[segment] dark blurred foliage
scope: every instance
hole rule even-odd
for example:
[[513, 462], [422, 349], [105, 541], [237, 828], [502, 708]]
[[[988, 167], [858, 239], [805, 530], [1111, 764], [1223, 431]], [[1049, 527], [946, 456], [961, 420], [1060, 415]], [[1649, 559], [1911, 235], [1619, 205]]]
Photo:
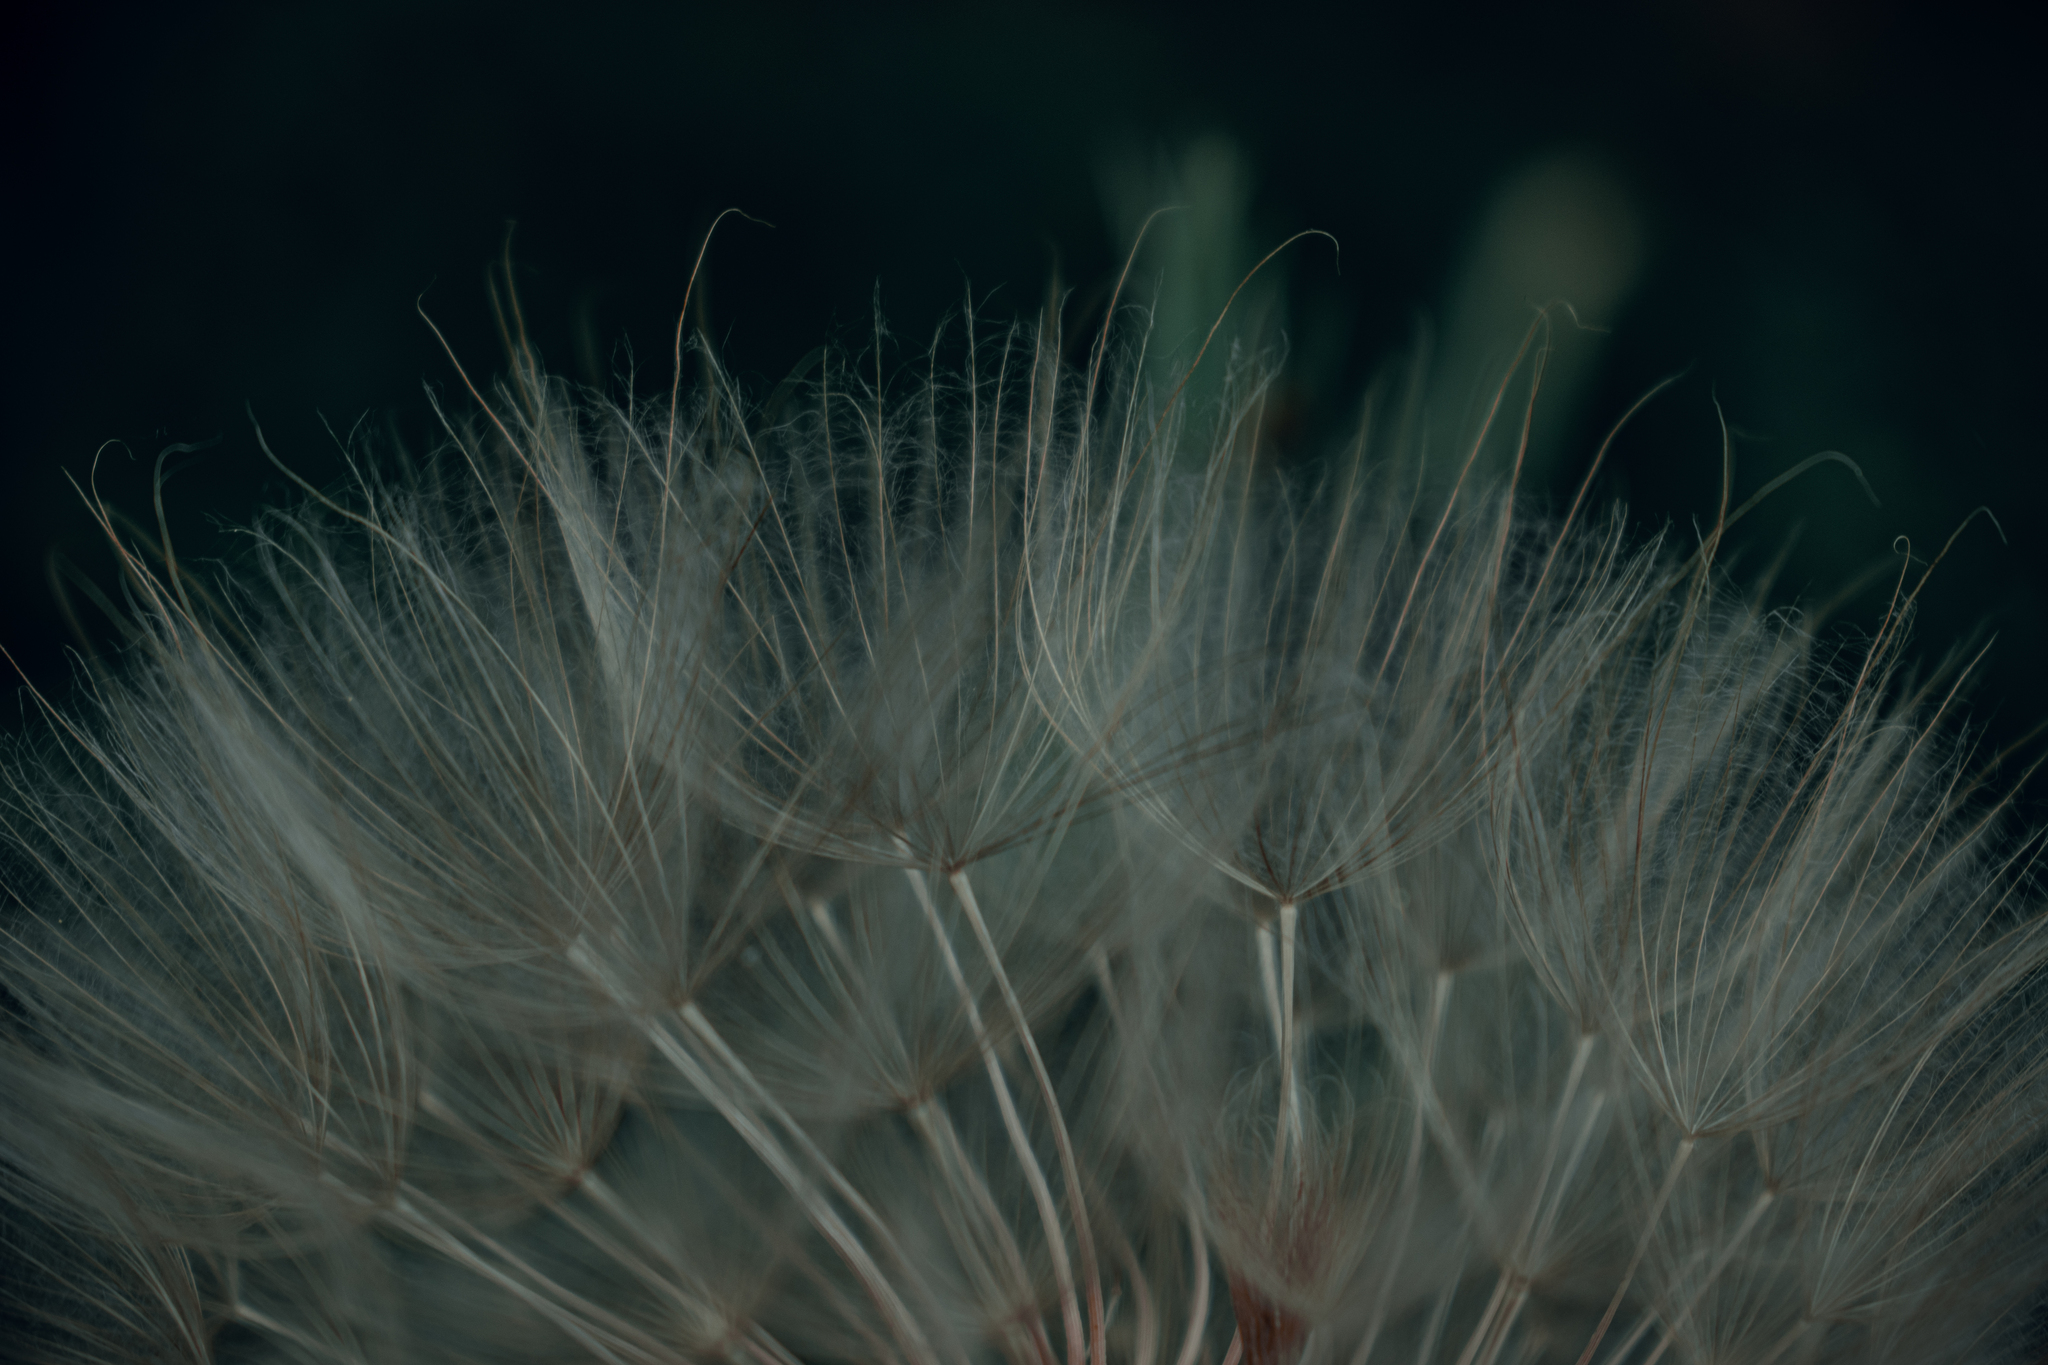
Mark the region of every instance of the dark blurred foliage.
[[[223, 530], [294, 492], [256, 448], [250, 408], [283, 458], [316, 485], [340, 479], [348, 443], [425, 451], [436, 436], [422, 384], [459, 399], [455, 370], [414, 308], [423, 303], [473, 373], [501, 363], [484, 281], [508, 231], [531, 332], [556, 369], [599, 380], [637, 359], [643, 389], [665, 384], [674, 314], [703, 232], [732, 205], [776, 226], [725, 220], [701, 282], [705, 325], [728, 364], [763, 393], [821, 339], [868, 345], [878, 299], [893, 364], [911, 364], [969, 288], [987, 316], [1030, 314], [1065, 288], [1070, 320], [1100, 309], [1146, 194], [1167, 195], [1188, 148], [1223, 148], [1244, 207], [1239, 236], [1255, 256], [1299, 228], [1326, 228], [1343, 244], [1299, 243], [1267, 279], [1294, 358], [1285, 439], [1307, 456], [1341, 438], [1367, 379], [1432, 334], [1441, 359], [1465, 309], [1515, 332], [1536, 304], [1483, 269], [1488, 231], [1533, 165], [1586, 174], [1632, 260], [1582, 350], [1545, 429], [1540, 493], [1567, 498], [1606, 425], [1662, 376], [1684, 373], [1621, 437], [1597, 486], [1684, 540], [1711, 521], [1721, 479], [1719, 404], [1734, 432], [1738, 499], [1813, 451], [1847, 451], [1882, 501], [1874, 508], [1840, 468], [1821, 468], [1778, 494], [1741, 529], [1735, 575], [1754, 583], [1797, 530], [1769, 591], [1777, 601], [1827, 599], [1865, 570], [1887, 570], [1839, 619], [1868, 628], [1896, 577], [1895, 538], [1931, 556], [1980, 504], [1998, 516], [1966, 528], [1927, 591], [1916, 638], [1929, 663], [1998, 635], [1971, 699], [1991, 741], [2011, 743], [2048, 712], [2048, 486], [2036, 389], [2044, 367], [2040, 46], [2018, 27], [1849, 0], [1689, 0], [1613, 7], [1366, 5], [1324, 11], [1106, 6], [458, 5], [14, 10], [4, 41], [6, 235], [13, 280], [5, 322], [0, 639], [32, 681], [61, 695], [73, 673], [65, 647], [111, 637], [85, 586], [118, 599], [121, 581], [75, 479], [153, 531], [152, 473], [165, 446], [215, 442], [165, 460], [164, 520], [184, 562], [232, 552]], [[66, 580], [78, 630], [66, 624], [52, 576]]]

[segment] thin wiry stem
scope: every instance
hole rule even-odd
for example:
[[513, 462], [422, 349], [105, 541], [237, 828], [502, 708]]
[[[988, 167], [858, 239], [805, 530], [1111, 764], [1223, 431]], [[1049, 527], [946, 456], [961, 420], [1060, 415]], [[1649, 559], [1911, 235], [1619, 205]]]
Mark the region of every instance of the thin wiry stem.
[[1620, 1277], [1614, 1294], [1579, 1358], [1578, 1365], [1588, 1365], [1614, 1319], [1656, 1232], [1658, 1222], [1696, 1145], [1696, 1139], [1689, 1135], [1681, 1138], [1675, 1148], [1664, 1179], [1643, 1219], [1643, 1228], [1630, 1261]]
[[1069, 1365], [1079, 1365], [1087, 1353], [1078, 1294], [1061, 1223], [1050, 1188], [1015, 1105], [993, 1041], [988, 1032], [921, 872], [905, 871], [941, 951], [950, 981], [959, 995], [978, 1046], [1013, 1149], [1032, 1192], [1052, 1260], [1067, 1337]]
[[948, 879], [989, 965], [1039, 1088], [1061, 1165], [1079, 1256], [1081, 1281], [1088, 1297], [1090, 1365], [1104, 1365], [1107, 1344], [1103, 1331], [1103, 1303], [1097, 1256], [1071, 1136], [1061, 1113], [1058, 1097], [1026, 1016], [983, 917], [965, 869], [952, 870]]

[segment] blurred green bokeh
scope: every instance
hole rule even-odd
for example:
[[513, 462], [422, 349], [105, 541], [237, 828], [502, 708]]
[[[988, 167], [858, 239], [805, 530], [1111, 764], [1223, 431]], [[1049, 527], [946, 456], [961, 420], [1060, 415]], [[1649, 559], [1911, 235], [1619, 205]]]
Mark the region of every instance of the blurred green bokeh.
[[[1366, 7], [1321, 12], [1212, 14], [1183, 7], [910, 8], [368, 4], [314, 13], [238, 4], [192, 13], [17, 15], [4, 46], [17, 290], [7, 323], [1, 640], [36, 684], [63, 690], [73, 635], [49, 583], [66, 577], [87, 640], [109, 639], [78, 583], [119, 595], [111, 558], [67, 475], [96, 486], [131, 517], [153, 523], [151, 472], [163, 446], [221, 439], [168, 463], [165, 520], [186, 561], [231, 552], [221, 531], [291, 492], [255, 448], [249, 405], [282, 455], [316, 484], [338, 479], [352, 431], [420, 450], [435, 438], [421, 384], [451, 390], [455, 374], [414, 309], [420, 297], [467, 364], [488, 372], [500, 354], [482, 282], [510, 223], [529, 327], [553, 366], [590, 381], [660, 383], [690, 261], [716, 212], [735, 205], [776, 227], [726, 220], [700, 282], [703, 323], [728, 364], [763, 392], [823, 338], [859, 350], [885, 319], [884, 366], [913, 364], [949, 314], [1034, 315], [1056, 289], [1077, 335], [1100, 316], [1141, 221], [1163, 204], [1126, 296], [1155, 308], [1157, 366], [1185, 363], [1246, 270], [1291, 233], [1318, 228], [1258, 273], [1220, 335], [1286, 346], [1284, 453], [1310, 461], [1346, 435], [1370, 378], [1425, 353], [1435, 443], [1455, 447], [1538, 311], [1548, 305], [1553, 345], [1526, 478], [1537, 498], [1567, 498], [1611, 421], [1660, 378], [1682, 375], [1617, 441], [1596, 490], [1684, 540], [1714, 515], [1726, 415], [1739, 498], [1819, 449], [1849, 453], [1882, 501], [1873, 508], [1844, 470], [1821, 468], [1779, 493], [1742, 529], [1732, 572], [1750, 583], [1775, 561], [1775, 600], [1819, 600], [1893, 557], [1897, 537], [1925, 559], [1981, 504], [2000, 518], [1967, 529], [1927, 590], [1917, 636], [1929, 659], [1997, 631], [1973, 699], [1993, 741], [2014, 740], [2048, 709], [2048, 546], [2035, 528], [2048, 494], [2032, 410], [2043, 359], [2041, 92], [2018, 34], [1871, 5], [1681, 2], [1625, 9]], [[1882, 576], [1840, 619], [1873, 621], [1893, 580]]]

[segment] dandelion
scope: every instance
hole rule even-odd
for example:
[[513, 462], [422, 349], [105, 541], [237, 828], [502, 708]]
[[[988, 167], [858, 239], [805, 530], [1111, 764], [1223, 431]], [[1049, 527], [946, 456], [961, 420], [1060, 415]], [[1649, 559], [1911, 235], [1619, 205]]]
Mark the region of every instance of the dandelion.
[[1850, 647], [1740, 606], [1715, 577], [1733, 507], [1686, 556], [1577, 501], [1548, 517], [1474, 471], [1518, 467], [1543, 358], [1536, 345], [1446, 475], [1425, 469], [1416, 401], [1378, 390], [1353, 441], [1307, 477], [1277, 468], [1264, 447], [1273, 358], [1232, 349], [1193, 411], [1114, 310], [1076, 371], [1057, 316], [999, 327], [964, 312], [904, 382], [872, 355], [835, 359], [755, 405], [708, 359], [699, 392], [610, 399], [550, 379], [516, 330], [509, 376], [445, 418], [440, 461], [267, 516], [235, 576], [213, 585], [113, 534], [139, 610], [132, 666], [5, 757], [1, 1189], [12, 1354], [44, 1361], [873, 1361], [917, 1365], [1297, 1365], [1998, 1360], [2037, 1350], [2048, 1241], [2039, 852], [1955, 723], [1957, 685], [1910, 685], [1899, 664], [1923, 569], [1907, 567], [1877, 635]]

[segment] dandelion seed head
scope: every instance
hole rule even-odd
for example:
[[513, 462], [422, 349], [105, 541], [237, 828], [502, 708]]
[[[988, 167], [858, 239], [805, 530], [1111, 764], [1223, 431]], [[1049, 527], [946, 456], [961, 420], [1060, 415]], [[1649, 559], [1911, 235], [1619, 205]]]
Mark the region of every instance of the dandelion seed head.
[[[1351, 443], [1305, 473], [1262, 456], [1275, 356], [1221, 352], [1196, 411], [1113, 317], [1076, 369], [1056, 317], [1004, 327], [963, 315], [909, 381], [833, 358], [757, 407], [713, 361], [655, 401], [571, 390], [517, 345], [507, 379], [444, 418], [442, 456], [270, 514], [218, 584], [113, 532], [139, 614], [130, 667], [6, 754], [0, 801], [0, 1229], [16, 1353], [43, 1360], [879, 1361], [899, 1365], [1301, 1365], [1998, 1360], [2035, 1350], [2048, 1237], [2038, 851], [1960, 726], [1952, 678], [1916, 684], [1902, 668], [1918, 568], [1874, 637], [1843, 645], [1739, 604], [1715, 564], [1731, 510], [1688, 552], [1579, 501], [1550, 514], [1475, 476], [1490, 428], [1450, 471], [1419, 464], [1420, 415], [1381, 394]], [[1509, 375], [1496, 410], [1536, 400]]]

